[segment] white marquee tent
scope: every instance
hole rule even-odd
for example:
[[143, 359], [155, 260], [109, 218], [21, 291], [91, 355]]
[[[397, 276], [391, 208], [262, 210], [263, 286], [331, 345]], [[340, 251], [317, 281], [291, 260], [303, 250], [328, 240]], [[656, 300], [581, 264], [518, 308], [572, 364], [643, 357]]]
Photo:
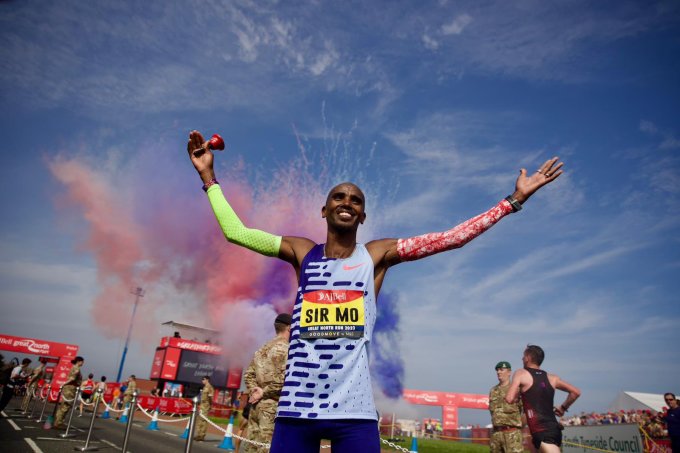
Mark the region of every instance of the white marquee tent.
[[666, 404], [663, 398], [663, 394], [638, 393], [636, 392], [621, 392], [610, 406], [609, 409], [610, 412], [617, 412], [621, 410], [652, 410], [657, 412], [661, 411]]

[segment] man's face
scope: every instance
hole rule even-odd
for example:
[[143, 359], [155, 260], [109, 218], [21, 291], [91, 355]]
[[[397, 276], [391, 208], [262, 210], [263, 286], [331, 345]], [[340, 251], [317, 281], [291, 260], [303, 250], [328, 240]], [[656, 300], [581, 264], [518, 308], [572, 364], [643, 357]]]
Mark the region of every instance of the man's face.
[[495, 370], [499, 381], [499, 383], [504, 384], [510, 381], [511, 371], [509, 368], [499, 368]]
[[333, 188], [330, 192], [325, 205], [322, 209], [322, 218], [326, 218], [328, 225], [341, 230], [356, 230], [359, 224], [363, 223], [366, 217], [365, 210], [365, 197], [361, 190], [355, 185], [351, 183], [343, 183]]
[[530, 362], [530, 360], [526, 351], [523, 353], [522, 360], [523, 366], [526, 367]]
[[678, 405], [676, 398], [671, 396], [671, 395], [664, 396], [664, 398], [665, 401], [671, 409], [674, 409], [679, 406]]

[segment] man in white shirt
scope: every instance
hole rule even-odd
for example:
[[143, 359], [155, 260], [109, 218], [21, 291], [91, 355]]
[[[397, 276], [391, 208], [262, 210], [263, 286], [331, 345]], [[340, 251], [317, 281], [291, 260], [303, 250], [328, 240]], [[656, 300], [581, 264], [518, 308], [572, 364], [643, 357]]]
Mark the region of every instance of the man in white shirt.
[[14, 394], [16, 387], [23, 385], [30, 374], [28, 367], [31, 363], [31, 359], [25, 358], [20, 365], [14, 368], [11, 373], [9, 382], [4, 386], [2, 395], [0, 398], [0, 411], [4, 410]]

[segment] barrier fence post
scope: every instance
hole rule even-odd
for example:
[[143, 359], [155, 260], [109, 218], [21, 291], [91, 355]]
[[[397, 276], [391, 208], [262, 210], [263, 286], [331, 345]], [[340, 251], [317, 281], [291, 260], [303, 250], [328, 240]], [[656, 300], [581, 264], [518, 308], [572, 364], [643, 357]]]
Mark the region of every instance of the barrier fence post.
[[124, 438], [122, 449], [122, 452], [126, 452], [130, 433], [133, 420], [136, 409], [136, 399], [138, 394], [136, 390], [133, 392], [132, 399], [130, 405], [130, 409], [127, 422]]
[[191, 451], [192, 442], [194, 433], [194, 429], [198, 404], [198, 398], [197, 396], [193, 398], [193, 405], [191, 414], [189, 422], [189, 428], [188, 435], [185, 447], [185, 453], [190, 453]]
[[88, 432], [84, 447], [74, 447], [74, 450], [79, 451], [96, 451], [99, 449], [96, 447], [90, 447], [89, 444], [93, 428], [94, 423], [98, 409], [99, 403], [103, 396], [102, 393], [102, 389], [98, 388], [96, 391], [98, 394], [92, 414], [91, 418]]
[[71, 425], [74, 412], [79, 398], [82, 397], [81, 392], [81, 387], [79, 386], [76, 391], [74, 398], [73, 404], [70, 411], [66, 429], [65, 433], [61, 434], [60, 433], [60, 437], [65, 438], [75, 437], [75, 434], [69, 434], [69, 430]]
[[49, 397], [51, 391], [50, 384], [51, 383], [47, 383], [45, 386], [47, 387], [47, 394], [43, 403], [43, 404], [39, 419], [38, 418], [37, 423], [41, 423], [42, 422], [42, 418], [44, 414]]

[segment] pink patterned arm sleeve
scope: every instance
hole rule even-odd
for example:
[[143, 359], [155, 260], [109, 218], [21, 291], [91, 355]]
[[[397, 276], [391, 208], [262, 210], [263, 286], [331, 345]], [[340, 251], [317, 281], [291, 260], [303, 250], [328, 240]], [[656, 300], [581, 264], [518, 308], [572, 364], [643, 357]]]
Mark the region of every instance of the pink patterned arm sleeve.
[[513, 211], [512, 207], [508, 201], [504, 199], [488, 211], [470, 219], [445, 232], [430, 233], [405, 239], [399, 239], [397, 245], [398, 254], [402, 261], [412, 261], [445, 251], [461, 247], [490, 228], [502, 218]]

